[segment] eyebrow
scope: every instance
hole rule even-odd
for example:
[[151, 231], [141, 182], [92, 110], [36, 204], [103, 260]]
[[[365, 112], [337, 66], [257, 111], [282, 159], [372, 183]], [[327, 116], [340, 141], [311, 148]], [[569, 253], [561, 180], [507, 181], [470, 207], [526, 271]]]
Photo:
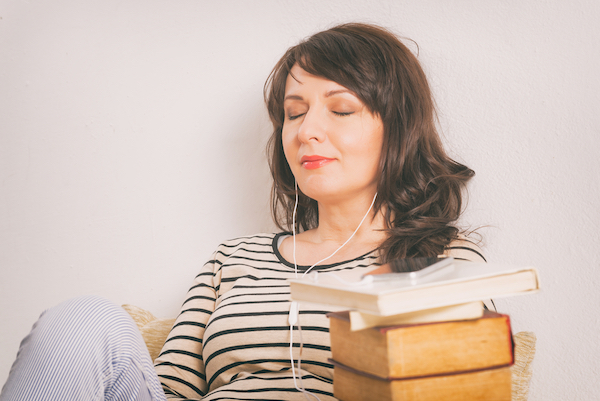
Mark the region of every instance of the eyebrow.
[[[338, 94], [347, 93], [351, 94], [355, 96], [353, 92], [347, 89], [338, 89], [336, 90], [332, 90], [325, 93], [325, 97], [327, 98]], [[285, 95], [284, 101], [289, 100], [303, 100], [302, 96], [298, 95], [291, 94], [286, 96]]]
[[355, 96], [353, 92], [347, 89], [340, 89], [338, 90], [332, 90], [326, 93], [325, 96], [326, 97], [330, 97], [339, 94], [343, 93], [347, 93], [351, 94]]

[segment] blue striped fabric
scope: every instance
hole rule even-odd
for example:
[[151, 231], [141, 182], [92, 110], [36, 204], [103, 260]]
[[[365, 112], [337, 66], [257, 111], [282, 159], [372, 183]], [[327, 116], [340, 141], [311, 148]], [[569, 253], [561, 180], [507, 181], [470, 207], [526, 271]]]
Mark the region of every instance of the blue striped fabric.
[[0, 401], [27, 400], [166, 400], [141, 335], [134, 322], [123, 309], [100, 297], [86, 296], [69, 300], [44, 312], [22, 342], [15, 361], [0, 395]]

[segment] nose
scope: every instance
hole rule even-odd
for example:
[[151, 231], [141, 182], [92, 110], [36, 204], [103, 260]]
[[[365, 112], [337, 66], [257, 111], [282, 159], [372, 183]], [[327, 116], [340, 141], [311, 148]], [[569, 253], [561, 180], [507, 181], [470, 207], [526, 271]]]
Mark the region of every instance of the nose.
[[309, 109], [304, 116], [301, 124], [298, 130], [298, 137], [299, 141], [303, 143], [307, 143], [311, 141], [323, 142], [326, 136], [326, 124], [324, 120], [317, 110], [313, 109]]

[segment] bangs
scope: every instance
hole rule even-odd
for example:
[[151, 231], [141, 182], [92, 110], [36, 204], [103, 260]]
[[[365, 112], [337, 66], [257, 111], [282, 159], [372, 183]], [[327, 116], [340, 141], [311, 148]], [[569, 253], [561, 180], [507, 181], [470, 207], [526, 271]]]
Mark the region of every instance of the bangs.
[[343, 86], [356, 94], [356, 95], [372, 113], [380, 114], [381, 110], [378, 106], [377, 99], [381, 99], [385, 95], [378, 90], [384, 86], [377, 83], [379, 72], [375, 65], [364, 60], [373, 60], [373, 48], [354, 40], [350, 41], [345, 35], [340, 35], [333, 31], [313, 36], [309, 40], [294, 47], [290, 53], [288, 63], [288, 74], [295, 63], [310, 74], [333, 81]]

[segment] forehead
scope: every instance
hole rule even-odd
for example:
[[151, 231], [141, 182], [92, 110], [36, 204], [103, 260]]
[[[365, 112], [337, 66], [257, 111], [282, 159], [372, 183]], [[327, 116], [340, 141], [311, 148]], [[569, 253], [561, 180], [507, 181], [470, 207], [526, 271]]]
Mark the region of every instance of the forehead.
[[314, 75], [306, 71], [296, 64], [295, 64], [290, 71], [286, 79], [285, 92], [286, 96], [296, 92], [312, 90], [322, 91], [324, 93], [331, 91], [342, 91], [354, 94], [343, 86], [335, 82], [319, 76]]

